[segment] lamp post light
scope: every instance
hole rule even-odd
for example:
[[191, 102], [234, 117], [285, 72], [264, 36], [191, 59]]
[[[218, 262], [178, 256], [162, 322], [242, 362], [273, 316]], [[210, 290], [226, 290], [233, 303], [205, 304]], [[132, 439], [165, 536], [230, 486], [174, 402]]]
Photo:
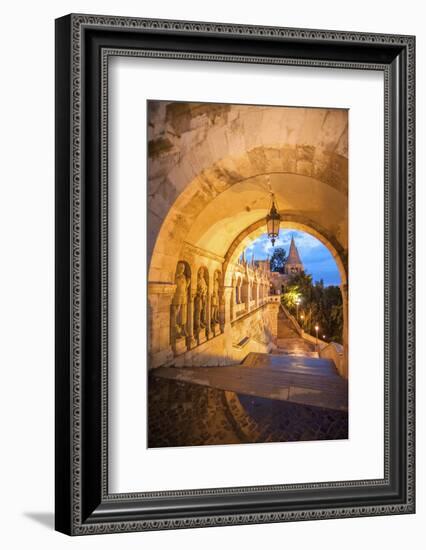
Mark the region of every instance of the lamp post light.
[[316, 345], [318, 351], [318, 332], [319, 328], [318, 324], [315, 325], [316, 337]]
[[271, 199], [272, 203], [268, 215], [266, 216], [267, 230], [268, 237], [271, 241], [274, 248], [275, 239], [276, 240], [279, 234], [280, 225], [281, 217], [275, 205], [274, 194], [271, 193]]
[[303, 313], [300, 315], [300, 318], [302, 322], [302, 326], [304, 329], [304, 321], [305, 317]]
[[299, 320], [299, 305], [301, 300], [299, 296], [298, 296], [295, 301], [296, 305], [296, 319]]

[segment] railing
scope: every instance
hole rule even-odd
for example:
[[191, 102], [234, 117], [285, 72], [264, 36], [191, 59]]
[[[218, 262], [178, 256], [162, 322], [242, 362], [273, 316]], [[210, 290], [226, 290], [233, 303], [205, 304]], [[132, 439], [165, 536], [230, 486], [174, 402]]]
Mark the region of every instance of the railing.
[[257, 306], [255, 299], [250, 302], [251, 308], [247, 309], [247, 303], [234, 304], [234, 316], [231, 320], [231, 324], [241, 321], [258, 311], [260, 309], [266, 306], [271, 303], [279, 303], [280, 297], [274, 295], [270, 295], [261, 300], [258, 301]]
[[344, 377], [347, 377], [347, 373], [345, 373], [344, 360], [344, 350], [342, 345], [334, 342], [330, 342], [323, 347], [320, 351], [320, 357], [323, 358], [331, 359], [334, 363], [339, 374]]
[[287, 309], [281, 301], [280, 306], [284, 313], [291, 322], [293, 325], [295, 329], [301, 337], [304, 337], [304, 331], [303, 329], [295, 318]]
[[318, 348], [319, 354], [321, 357], [321, 350], [327, 346], [328, 344], [322, 340], [316, 337], [302, 331], [302, 335], [301, 335], [304, 340], [317, 346]]
[[344, 353], [344, 349], [341, 344], [334, 342], [327, 343], [305, 332], [293, 315], [285, 307], [281, 302], [281, 308], [296, 330], [304, 340], [315, 345], [318, 351], [319, 357], [330, 359], [334, 362], [337, 370], [342, 377], [347, 377], [347, 373], [345, 372]]

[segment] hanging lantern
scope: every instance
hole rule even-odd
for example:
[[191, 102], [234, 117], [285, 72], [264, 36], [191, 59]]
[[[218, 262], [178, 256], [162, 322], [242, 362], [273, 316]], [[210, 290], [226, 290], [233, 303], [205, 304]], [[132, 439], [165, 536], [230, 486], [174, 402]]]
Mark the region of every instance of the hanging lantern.
[[270, 238], [273, 246], [275, 242], [279, 235], [280, 224], [281, 218], [276, 208], [274, 200], [274, 196], [275, 195], [271, 194], [271, 200], [272, 202], [270, 210], [266, 217], [268, 238]]

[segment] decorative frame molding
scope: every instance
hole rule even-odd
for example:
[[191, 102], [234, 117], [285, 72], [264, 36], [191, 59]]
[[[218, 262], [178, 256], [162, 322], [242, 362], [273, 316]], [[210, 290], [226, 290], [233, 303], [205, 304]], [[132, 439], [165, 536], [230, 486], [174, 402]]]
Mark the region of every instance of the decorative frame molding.
[[[414, 288], [415, 56], [415, 37], [408, 36], [268, 27], [86, 15], [70, 15], [56, 20], [56, 461], [56, 529], [72, 535], [334, 518], [413, 513], [415, 508], [414, 497]], [[107, 127], [108, 123], [108, 58], [116, 55], [196, 60], [278, 64], [383, 71], [385, 79], [385, 319], [385, 390], [384, 479], [373, 480], [147, 493], [109, 494], [107, 473], [108, 333], [108, 215]]]

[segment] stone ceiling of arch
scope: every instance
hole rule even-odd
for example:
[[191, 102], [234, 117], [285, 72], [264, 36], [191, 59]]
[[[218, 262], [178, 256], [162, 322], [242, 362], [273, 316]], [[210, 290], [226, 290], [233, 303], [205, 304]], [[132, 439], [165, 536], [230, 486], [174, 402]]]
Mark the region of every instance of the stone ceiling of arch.
[[269, 204], [268, 189], [264, 174], [270, 174], [271, 185], [278, 198], [280, 210], [294, 212], [303, 210], [305, 216], [314, 218], [336, 236], [346, 249], [346, 228], [345, 223], [347, 188], [347, 115], [345, 111], [324, 109], [283, 108], [156, 102], [150, 110], [149, 123], [149, 180], [148, 203], [149, 214], [148, 253], [152, 258], [155, 270], [154, 279], [167, 280], [172, 276], [174, 258], [185, 241], [209, 249], [222, 256], [243, 225], [247, 226], [266, 215]]
[[312, 178], [287, 174], [280, 175], [276, 174], [269, 177], [259, 177], [236, 184], [216, 197], [205, 207], [192, 224], [185, 240], [190, 243], [224, 257], [233, 240], [247, 227], [266, 216], [270, 205], [268, 178], [270, 182], [270, 188], [274, 192], [279, 210], [288, 214], [298, 214], [310, 219], [318, 226], [323, 228], [330, 234], [334, 235], [343, 248], [347, 248], [347, 213], [345, 197], [334, 189]]

